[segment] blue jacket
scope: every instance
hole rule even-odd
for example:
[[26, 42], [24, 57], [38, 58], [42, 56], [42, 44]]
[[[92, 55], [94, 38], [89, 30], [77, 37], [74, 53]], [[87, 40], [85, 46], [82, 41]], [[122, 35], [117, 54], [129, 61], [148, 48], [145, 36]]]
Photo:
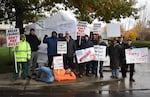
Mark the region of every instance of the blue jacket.
[[48, 55], [54, 56], [55, 55], [57, 55], [57, 42], [59, 39], [58, 38], [48, 37], [45, 36], [43, 40], [43, 43], [47, 43], [48, 49], [47, 47]]
[[87, 48], [92, 47], [94, 46], [93, 42], [90, 40], [86, 41], [84, 41], [81, 47], [83, 49]]

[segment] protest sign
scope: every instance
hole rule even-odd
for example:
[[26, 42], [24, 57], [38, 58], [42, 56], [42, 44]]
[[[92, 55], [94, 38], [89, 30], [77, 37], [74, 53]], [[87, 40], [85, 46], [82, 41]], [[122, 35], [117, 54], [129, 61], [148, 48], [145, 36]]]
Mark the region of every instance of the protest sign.
[[55, 56], [53, 59], [54, 70], [55, 69], [64, 69], [63, 60], [63, 56]]
[[121, 33], [120, 35], [120, 24], [119, 24], [109, 23], [111, 24], [107, 24], [107, 37], [120, 37]]
[[93, 29], [93, 33], [98, 34], [100, 34], [101, 30], [101, 23], [94, 23]]
[[148, 61], [149, 56], [148, 55], [148, 48], [136, 48], [132, 49], [125, 49], [126, 61], [127, 64], [136, 63], [147, 63]]
[[19, 29], [17, 28], [15, 29], [10, 29], [6, 30], [6, 35], [7, 43], [7, 47], [9, 47], [18, 46], [20, 41], [20, 36]]
[[96, 56], [96, 60], [99, 61], [105, 61], [106, 59], [106, 46], [94, 45], [94, 48]]
[[77, 36], [85, 36], [86, 35], [86, 31], [87, 25], [88, 23], [85, 21], [79, 21], [77, 27]]
[[65, 41], [58, 41], [57, 44], [57, 54], [66, 54], [67, 52], [67, 42]]
[[89, 61], [96, 60], [96, 57], [94, 47], [92, 47], [88, 48], [79, 50], [76, 51], [77, 62], [80, 63], [88, 62]]

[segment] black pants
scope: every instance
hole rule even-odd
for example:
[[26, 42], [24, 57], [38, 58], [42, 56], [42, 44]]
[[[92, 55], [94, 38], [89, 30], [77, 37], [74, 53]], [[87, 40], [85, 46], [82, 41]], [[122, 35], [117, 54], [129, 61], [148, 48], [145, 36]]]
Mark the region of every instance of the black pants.
[[73, 57], [71, 57], [64, 55], [63, 58], [64, 63], [64, 67], [65, 69], [69, 68], [74, 69], [75, 68], [73, 62]]
[[55, 56], [51, 55], [48, 55], [48, 66], [52, 69], [53, 57]]
[[130, 79], [134, 78], [133, 77], [134, 71], [135, 71], [134, 66], [134, 64], [128, 64], [128, 65], [130, 69]]
[[84, 75], [85, 73], [86, 68], [86, 64], [84, 63], [80, 63], [79, 66], [79, 73], [80, 75]]
[[128, 65], [127, 64], [123, 64], [121, 65], [121, 69], [122, 77], [125, 78], [126, 77], [127, 69], [128, 69]]

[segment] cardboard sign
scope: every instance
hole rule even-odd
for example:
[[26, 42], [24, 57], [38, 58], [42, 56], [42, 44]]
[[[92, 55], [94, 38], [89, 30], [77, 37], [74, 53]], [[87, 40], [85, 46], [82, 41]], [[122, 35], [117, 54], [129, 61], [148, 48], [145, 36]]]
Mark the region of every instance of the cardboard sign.
[[121, 36], [120, 31], [120, 24], [116, 24], [112, 23], [113, 24], [107, 24], [107, 37], [120, 37]]
[[77, 27], [77, 36], [85, 36], [86, 35], [86, 31], [87, 25], [88, 23], [85, 21], [79, 21]]
[[99, 61], [105, 61], [106, 59], [106, 46], [94, 45], [94, 48], [96, 56], [96, 60]]
[[7, 47], [9, 47], [18, 46], [20, 41], [20, 36], [19, 29], [17, 28], [15, 29], [10, 29], [6, 30], [6, 35], [7, 43]]
[[58, 41], [57, 44], [57, 54], [66, 54], [67, 52], [67, 42], [65, 41]]
[[101, 23], [94, 23], [93, 29], [93, 33], [98, 34], [100, 34], [101, 30]]
[[53, 56], [53, 61], [54, 69], [64, 69], [63, 62], [63, 56], [55, 56], [54, 58]]
[[149, 56], [148, 53], [148, 48], [136, 48], [132, 49], [125, 49], [126, 61], [127, 64], [136, 63], [147, 63], [148, 61]]
[[90, 47], [90, 48], [83, 49], [81, 50], [77, 50], [76, 53], [77, 61], [78, 63], [82, 63], [94, 60], [96, 60], [96, 57], [94, 47]]

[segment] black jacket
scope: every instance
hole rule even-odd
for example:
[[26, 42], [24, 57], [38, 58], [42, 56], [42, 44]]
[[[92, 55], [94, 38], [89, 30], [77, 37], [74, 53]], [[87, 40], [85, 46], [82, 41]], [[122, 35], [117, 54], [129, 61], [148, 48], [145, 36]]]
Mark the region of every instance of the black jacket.
[[28, 34], [30, 35], [26, 35], [26, 39], [29, 43], [31, 48], [31, 51], [37, 51], [38, 50], [38, 46], [39, 46], [41, 42], [37, 37], [38, 36], [34, 35]]

